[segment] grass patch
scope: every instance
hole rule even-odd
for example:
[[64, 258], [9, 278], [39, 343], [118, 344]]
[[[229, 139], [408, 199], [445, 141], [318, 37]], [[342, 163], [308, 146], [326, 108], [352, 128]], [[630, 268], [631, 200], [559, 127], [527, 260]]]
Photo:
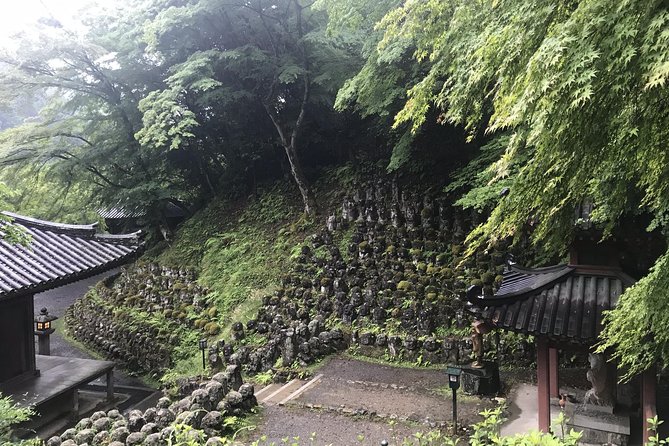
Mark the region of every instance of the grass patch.
[[91, 357], [95, 359], [102, 360], [106, 359], [98, 352], [90, 348], [72, 336], [66, 323], [64, 318], [60, 318], [52, 322], [52, 326], [56, 331], [65, 341], [73, 346], [78, 349], [84, 352]]
[[356, 360], [376, 364], [408, 369], [429, 370], [445, 370], [446, 366], [445, 364], [428, 364], [408, 361], [383, 357], [374, 357], [363, 355], [355, 350], [349, 349], [349, 350], [341, 353], [340, 356], [347, 359]]

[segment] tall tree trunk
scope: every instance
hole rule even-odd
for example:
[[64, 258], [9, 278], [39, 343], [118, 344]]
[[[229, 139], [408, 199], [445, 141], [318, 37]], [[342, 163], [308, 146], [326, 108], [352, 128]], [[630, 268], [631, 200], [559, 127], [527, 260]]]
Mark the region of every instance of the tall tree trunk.
[[283, 145], [291, 168], [291, 172], [297, 185], [303, 200], [304, 206], [304, 212], [308, 215], [313, 215], [317, 213], [317, 208], [315, 199], [302, 170], [301, 164], [294, 146], [291, 144], [288, 145]]
[[[315, 199], [304, 174], [297, 152], [297, 142], [304, 123], [306, 111], [310, 97], [310, 86], [309, 63], [305, 49], [301, 41], [304, 36], [302, 24], [302, 7], [298, 0], [294, 1], [297, 17], [297, 29], [299, 40], [300, 51], [305, 72], [303, 76], [303, 89], [299, 112], [289, 136], [288, 131], [289, 127], [284, 128], [277, 110], [272, 105], [276, 100], [276, 93], [275, 89], [278, 79], [274, 80], [270, 87], [263, 104], [266, 111], [278, 133], [281, 144], [284, 148], [291, 168], [291, 172], [301, 194], [304, 205], [304, 212], [308, 215], [315, 215], [318, 211]], [[265, 25], [273, 48], [275, 57], [280, 57], [269, 28]], [[264, 21], [262, 14], [260, 18]]]
[[304, 81], [304, 90], [299, 114], [296, 120], [290, 136], [288, 136], [281, 123], [278, 115], [274, 113], [269, 105], [264, 104], [267, 113], [275, 127], [282, 145], [286, 153], [290, 166], [293, 177], [301, 193], [304, 205], [304, 212], [308, 215], [313, 215], [318, 213], [315, 199], [302, 169], [300, 160], [296, 149], [300, 131], [303, 125], [310, 91], [309, 78], [305, 74]]

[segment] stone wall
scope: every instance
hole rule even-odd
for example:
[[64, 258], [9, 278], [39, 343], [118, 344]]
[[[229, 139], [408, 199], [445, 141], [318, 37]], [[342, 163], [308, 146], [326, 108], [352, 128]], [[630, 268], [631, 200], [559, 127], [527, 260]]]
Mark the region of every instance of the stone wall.
[[95, 290], [69, 308], [65, 317], [71, 334], [77, 339], [104, 354], [107, 358], [121, 363], [130, 370], [141, 372], [150, 372], [159, 375], [172, 364], [172, 350], [180, 344], [185, 331], [201, 332], [203, 336], [218, 334], [217, 308], [208, 304], [207, 291], [196, 283], [196, 277], [193, 272], [160, 266], [155, 264], [136, 264], [124, 270], [119, 276], [99, 284]]
[[[467, 214], [450, 208], [444, 199], [401, 192], [396, 185], [373, 182], [357, 189], [342, 201], [341, 209], [327, 217], [325, 226], [305, 242], [292, 270], [282, 279], [282, 285], [274, 295], [265, 297], [256, 318], [246, 324], [236, 323], [231, 338], [212, 347], [209, 355], [211, 367], [220, 367], [227, 363], [243, 364], [248, 372], [255, 373], [271, 369], [280, 357], [283, 365], [295, 362], [305, 365], [320, 357], [356, 344], [363, 353], [425, 363], [465, 363], [471, 360], [472, 343], [469, 334], [470, 322], [463, 297], [466, 289], [472, 283], [481, 284], [490, 294], [503, 273], [506, 247], [502, 244], [489, 252], [480, 252], [467, 259], [462, 257], [464, 235], [479, 218], [477, 214]], [[533, 345], [517, 337], [502, 336], [500, 340], [491, 335], [485, 338], [485, 347], [502, 360], [530, 364], [534, 359]], [[255, 337], [254, 344], [250, 347], [244, 338]]]
[[227, 416], [242, 416], [257, 405], [253, 385], [243, 384], [240, 369], [236, 366], [230, 366], [223, 372], [218, 373], [205, 382], [189, 381], [180, 387], [180, 398], [173, 400], [166, 397], [161, 398], [155, 407], [148, 408], [144, 412], [134, 409], [124, 416], [117, 410], [95, 412], [90, 418], [81, 419], [75, 427], [68, 429], [60, 435], [52, 437], [46, 442], [46, 446], [68, 446], [91, 445], [128, 446], [142, 445], [149, 446], [164, 446], [178, 443], [176, 425], [185, 425], [203, 432], [208, 446], [215, 446], [223, 443], [219, 438], [231, 432], [226, 432], [224, 421]]
[[[490, 294], [501, 280], [506, 252], [504, 243], [466, 258], [462, 255], [465, 234], [481, 219], [479, 215], [450, 207], [446, 199], [436, 194], [420, 195], [410, 190], [403, 190], [395, 183], [372, 181], [354, 189], [342, 202], [341, 207], [325, 219], [325, 225], [302, 245], [294, 266], [282, 279], [282, 286], [271, 296], [266, 296], [255, 318], [245, 323], [234, 323], [231, 338], [214, 342], [209, 349], [209, 363], [215, 371], [231, 364], [243, 366], [250, 374], [266, 371], [278, 365], [308, 364], [319, 358], [357, 344], [364, 353], [409, 361], [439, 363], [465, 363], [471, 360], [470, 322], [463, 296], [468, 285], [479, 284]], [[85, 298], [73, 306], [67, 319], [75, 336], [135, 370], [159, 372], [170, 366], [171, 352], [185, 328], [214, 336], [217, 332], [217, 309], [207, 300], [207, 291], [196, 285], [194, 273], [146, 263], [127, 270], [111, 284], [98, 287], [98, 298]], [[488, 335], [484, 342], [486, 349], [502, 360], [528, 364], [534, 360], [534, 346], [517, 337], [501, 336], [501, 342], [494, 342], [496, 336]]]

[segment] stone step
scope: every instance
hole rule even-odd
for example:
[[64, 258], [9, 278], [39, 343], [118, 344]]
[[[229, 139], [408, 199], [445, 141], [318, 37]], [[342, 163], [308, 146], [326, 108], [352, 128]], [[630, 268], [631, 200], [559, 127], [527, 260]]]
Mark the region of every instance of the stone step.
[[310, 388], [314, 387], [323, 377], [323, 374], [319, 374], [304, 384], [292, 393], [279, 402], [279, 405], [283, 406], [290, 401], [300, 396], [304, 392]]
[[272, 388], [261, 394], [260, 397], [256, 397], [260, 403], [268, 405], [276, 405], [284, 401], [288, 397], [307, 383], [304, 380], [294, 379], [284, 384], [273, 384], [267, 387], [272, 387]]
[[270, 384], [265, 386], [261, 388], [256, 390], [255, 393], [256, 399], [261, 403], [262, 399], [282, 386], [284, 384], [278, 384], [272, 383]]

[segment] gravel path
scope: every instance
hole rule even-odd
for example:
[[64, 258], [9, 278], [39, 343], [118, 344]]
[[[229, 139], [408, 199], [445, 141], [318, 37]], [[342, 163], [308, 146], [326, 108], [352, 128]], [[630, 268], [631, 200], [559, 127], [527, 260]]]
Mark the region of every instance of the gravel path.
[[[313, 374], [323, 376], [317, 383], [285, 406], [267, 405], [264, 409], [259, 423], [251, 439], [259, 439], [264, 435], [268, 439], [260, 445], [275, 443], [282, 444], [282, 438], [300, 436], [299, 445], [357, 445], [380, 445], [382, 440], [386, 440], [392, 445], [402, 444], [402, 440], [417, 432], [422, 432], [432, 429], [425, 423], [450, 421], [452, 413], [450, 393], [443, 392], [444, 387], [448, 385], [447, 376], [440, 370], [405, 368], [367, 362], [340, 356], [332, 359]], [[459, 422], [469, 424], [480, 420], [479, 412], [496, 404], [489, 398], [465, 396], [460, 392], [458, 404]], [[316, 433], [314, 442], [310, 443], [310, 435]], [[375, 414], [371, 418], [366, 414]]]
[[[79, 281], [57, 288], [40, 293], [35, 295], [34, 300], [35, 313], [39, 313], [40, 309], [44, 307], [48, 308], [49, 314], [62, 318], [67, 308], [74, 303], [74, 301], [86, 294], [87, 291], [98, 282], [111, 275], [117, 273], [120, 269], [114, 269], [87, 279]], [[70, 343], [61, 336], [58, 330], [51, 335], [51, 355], [58, 356], [91, 359], [96, 359], [85, 351]], [[146, 387], [141, 381], [135, 378], [127, 376], [122, 370], [115, 368], [114, 379], [116, 385], [127, 386]], [[103, 380], [99, 380], [101, 384]]]
[[[378, 422], [325, 412], [312, 411], [288, 407], [270, 406], [263, 411], [263, 423], [252, 433], [251, 440], [259, 440], [259, 446], [275, 444], [280, 445], [285, 443], [281, 440], [287, 437], [291, 440], [286, 444], [293, 444], [293, 440], [302, 446], [309, 445], [318, 446], [335, 445], [339, 446], [368, 445], [380, 445], [383, 439], [391, 445], [403, 444], [401, 440], [427, 428], [420, 426], [414, 426], [400, 423]], [[315, 434], [312, 442], [312, 434]], [[293, 439], [299, 436], [299, 440]]]
[[[318, 371], [323, 377], [317, 385], [309, 389], [294, 401], [298, 403], [334, 407], [344, 407], [355, 410], [362, 409], [368, 412], [374, 412], [382, 417], [405, 418], [413, 421], [438, 423], [449, 422], [452, 418], [452, 406], [451, 393], [448, 389], [448, 378], [443, 370], [406, 368], [373, 363], [340, 357], [331, 360]], [[469, 424], [480, 420], [479, 412], [496, 404], [489, 398], [467, 396], [459, 392], [458, 416], [461, 421]]]

